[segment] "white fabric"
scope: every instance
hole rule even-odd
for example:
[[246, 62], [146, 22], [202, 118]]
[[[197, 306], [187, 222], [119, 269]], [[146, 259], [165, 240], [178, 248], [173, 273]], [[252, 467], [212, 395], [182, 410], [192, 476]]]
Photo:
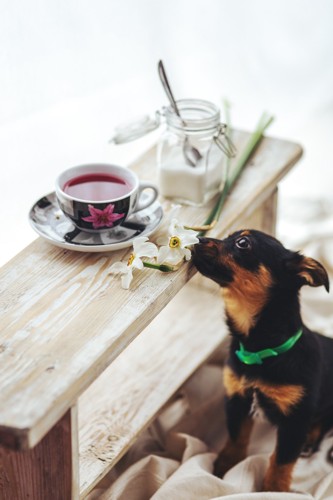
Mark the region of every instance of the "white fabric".
[[[216, 444], [221, 445], [225, 437], [224, 414], [221, 405], [222, 389], [221, 385], [222, 371], [221, 366], [205, 365], [193, 376], [181, 391], [182, 399], [171, 403], [169, 407], [147, 432], [141, 438], [119, 465], [87, 499], [116, 500], [166, 500], [172, 499], [183, 500], [194, 499], [198, 500], [219, 499], [230, 500], [247, 499], [278, 500], [300, 500], [308, 498], [319, 500], [328, 500], [333, 498], [333, 465], [327, 462], [326, 457], [328, 451], [333, 445], [333, 436], [326, 437], [319, 451], [309, 458], [299, 458], [294, 471], [291, 493], [260, 492], [261, 483], [275, 442], [275, 430], [266, 422], [257, 421], [249, 448], [248, 458], [235, 466], [221, 480], [212, 474], [214, 461], [216, 457]], [[213, 437], [212, 428], [216, 433]], [[175, 414], [178, 419], [175, 423]]]

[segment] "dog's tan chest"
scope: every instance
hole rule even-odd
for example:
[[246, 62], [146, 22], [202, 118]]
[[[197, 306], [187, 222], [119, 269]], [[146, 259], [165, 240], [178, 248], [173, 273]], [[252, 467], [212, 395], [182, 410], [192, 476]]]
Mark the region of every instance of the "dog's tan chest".
[[227, 396], [230, 397], [237, 394], [244, 397], [249, 390], [251, 390], [255, 393], [259, 392], [271, 400], [284, 415], [288, 415], [294, 406], [300, 402], [304, 395], [304, 387], [300, 385], [279, 385], [269, 384], [259, 379], [249, 379], [244, 376], [239, 377], [228, 365], [224, 370], [223, 379]]
[[242, 334], [247, 335], [249, 331], [255, 324], [257, 318], [268, 299], [270, 286], [272, 285], [272, 278], [268, 270], [262, 264], [256, 273], [237, 267], [235, 263], [231, 261], [230, 266], [234, 272], [234, 278], [232, 283], [227, 287], [222, 289], [222, 294], [224, 301], [227, 314], [234, 324], [237, 330]]

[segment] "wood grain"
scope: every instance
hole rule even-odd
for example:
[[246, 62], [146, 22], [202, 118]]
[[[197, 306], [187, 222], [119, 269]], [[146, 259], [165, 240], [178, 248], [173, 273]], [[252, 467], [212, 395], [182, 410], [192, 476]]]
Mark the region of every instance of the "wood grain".
[[81, 497], [85, 496], [92, 488], [124, 454], [139, 434], [151, 421], [162, 407], [186, 379], [200, 366], [222, 341], [226, 334], [226, 328], [223, 321], [223, 304], [217, 285], [213, 294], [207, 286], [200, 286], [200, 294], [198, 298], [198, 286], [192, 280], [183, 289], [153, 321], [112, 364], [82, 396], [79, 401], [80, 429], [79, 435], [80, 449], [80, 487]]
[[29, 498], [36, 500], [74, 500], [78, 499], [77, 481], [78, 477], [78, 462], [76, 453], [77, 433], [77, 417], [75, 408], [66, 413], [40, 443], [31, 450], [21, 451], [14, 451], [0, 446], [0, 500], [25, 500]]
[[[82, 393], [158, 314], [194, 274], [186, 264], [176, 273], [164, 274], [148, 269], [141, 273], [137, 273], [129, 291], [121, 289], [119, 281], [109, 274], [110, 265], [115, 261], [127, 259], [130, 249], [104, 254], [81, 254], [54, 247], [38, 238], [0, 270], [0, 312], [1, 316], [0, 353], [0, 443], [18, 449], [26, 449], [35, 445], [55, 424]], [[244, 217], [249, 216], [271, 194], [277, 183], [301, 156], [301, 147], [287, 141], [265, 138], [235, 187], [226, 204], [219, 224], [211, 234], [217, 236], [222, 235]], [[142, 178], [154, 179], [156, 170], [155, 153], [153, 148], [132, 168], [140, 170]], [[201, 223], [210, 207], [203, 209], [186, 207], [181, 212], [185, 223]], [[239, 131], [235, 136], [235, 142], [241, 147], [248, 135]], [[162, 203], [167, 213], [170, 203], [166, 201]]]

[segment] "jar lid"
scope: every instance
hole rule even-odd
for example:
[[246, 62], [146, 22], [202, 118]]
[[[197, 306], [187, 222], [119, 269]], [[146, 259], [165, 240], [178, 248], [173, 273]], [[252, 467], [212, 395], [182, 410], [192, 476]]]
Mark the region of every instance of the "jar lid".
[[216, 129], [220, 123], [220, 109], [212, 102], [200, 99], [182, 99], [177, 101], [177, 104], [180, 116], [176, 114], [174, 108], [171, 106], [164, 108], [164, 112], [166, 119], [168, 125], [188, 133], [193, 133], [207, 131]]
[[153, 118], [148, 115], [143, 115], [132, 121], [123, 123], [118, 125], [114, 130], [114, 135], [110, 138], [109, 143], [121, 144], [126, 143], [142, 137], [148, 133], [158, 128], [160, 124], [160, 113], [156, 111], [155, 118]]

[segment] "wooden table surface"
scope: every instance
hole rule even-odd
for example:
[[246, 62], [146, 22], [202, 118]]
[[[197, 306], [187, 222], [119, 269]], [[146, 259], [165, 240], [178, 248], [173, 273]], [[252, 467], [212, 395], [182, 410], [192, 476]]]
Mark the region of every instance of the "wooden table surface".
[[[119, 279], [110, 275], [110, 266], [115, 261], [126, 260], [131, 248], [105, 253], [81, 253], [58, 248], [38, 238], [0, 270], [0, 309], [1, 313], [0, 354], [0, 444], [16, 449], [26, 449], [34, 446], [76, 401], [81, 394], [153, 319], [195, 273], [188, 264], [184, 264], [177, 272], [165, 274], [149, 269], [136, 273], [130, 290], [122, 290]], [[303, 152], [300, 146], [285, 140], [265, 138], [237, 183], [224, 208], [219, 224], [210, 232], [210, 236], [221, 236], [234, 227], [240, 217], [252, 212], [275, 189], [278, 182], [298, 160]], [[156, 180], [156, 153], [153, 148], [131, 167], [140, 173], [142, 179]], [[180, 218], [187, 224], [203, 223], [212, 203], [204, 208], [183, 207]], [[247, 139], [248, 133], [235, 131], [234, 140], [240, 150]], [[164, 224], [150, 239], [154, 241], [166, 229]], [[171, 204], [161, 200], [166, 213]]]

